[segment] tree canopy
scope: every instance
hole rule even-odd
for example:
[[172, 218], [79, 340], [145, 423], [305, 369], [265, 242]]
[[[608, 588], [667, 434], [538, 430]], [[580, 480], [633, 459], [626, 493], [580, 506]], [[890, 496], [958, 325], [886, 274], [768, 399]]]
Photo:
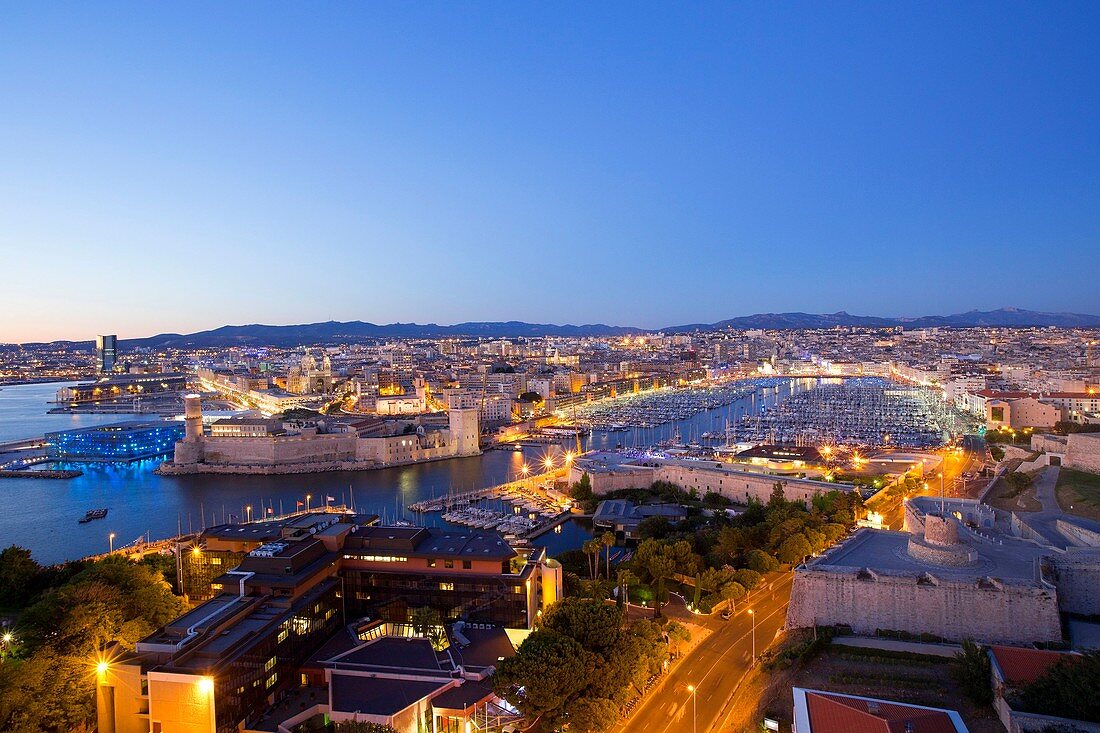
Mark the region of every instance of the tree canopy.
[[0, 730], [30, 733], [94, 730], [94, 678], [89, 671], [104, 647], [114, 643], [131, 650], [137, 641], [187, 610], [183, 600], [173, 595], [162, 573], [151, 564], [137, 563], [115, 555], [86, 566], [70, 577], [63, 571], [45, 577], [61, 581], [40, 593], [20, 615], [17, 628], [20, 639], [19, 663], [0, 666]]
[[643, 690], [646, 681], [662, 667], [668, 652], [660, 626], [648, 621], [637, 621], [624, 626], [624, 613], [619, 607], [598, 600], [565, 598], [546, 611], [539, 627], [520, 646], [515, 655], [500, 662], [493, 680], [494, 690], [518, 708], [530, 720], [539, 719], [546, 729], [568, 724], [570, 731], [603, 731], [615, 723], [621, 705]]
[[1079, 655], [1068, 655], [1032, 683], [1021, 690], [1019, 696], [1026, 709], [1030, 712], [1096, 723], [1100, 723], [1100, 695], [1096, 695], [1100, 687], [1100, 652], [1092, 651]]

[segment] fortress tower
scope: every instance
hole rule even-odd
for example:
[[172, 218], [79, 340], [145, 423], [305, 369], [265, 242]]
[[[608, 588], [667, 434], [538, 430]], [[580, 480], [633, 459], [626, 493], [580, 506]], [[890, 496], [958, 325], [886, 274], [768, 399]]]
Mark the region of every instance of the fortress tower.
[[204, 451], [202, 414], [200, 397], [196, 394], [189, 394], [184, 397], [185, 435], [183, 440], [176, 443], [175, 448], [173, 462], [180, 465], [196, 464], [202, 461]]
[[961, 567], [976, 564], [978, 557], [976, 551], [960, 537], [958, 522], [954, 517], [931, 514], [924, 516], [924, 529], [923, 536], [914, 534], [909, 537], [907, 552], [914, 559], [922, 562], [945, 566]]
[[478, 412], [477, 408], [451, 408], [448, 413], [449, 420], [450, 442], [455, 448], [455, 456], [468, 456], [480, 454]]

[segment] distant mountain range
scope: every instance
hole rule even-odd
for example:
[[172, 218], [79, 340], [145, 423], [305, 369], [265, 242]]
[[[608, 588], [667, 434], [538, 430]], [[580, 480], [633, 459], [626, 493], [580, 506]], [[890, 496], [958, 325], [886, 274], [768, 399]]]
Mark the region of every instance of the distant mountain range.
[[1014, 308], [1003, 308], [991, 311], [974, 310], [963, 313], [943, 316], [902, 317], [896, 318], [852, 315], [844, 311], [828, 314], [786, 313], [769, 313], [738, 317], [710, 324], [693, 324], [665, 329], [666, 332], [685, 332], [697, 330], [743, 329], [812, 329], [840, 327], [894, 327], [913, 328], [950, 327], [960, 328], [979, 327], [1026, 327], [1045, 326], [1068, 327], [1100, 327], [1100, 316], [1061, 312], [1053, 313], [1032, 311]]
[[[491, 338], [553, 336], [557, 337], [618, 336], [651, 333], [658, 330], [600, 324], [573, 325], [535, 324], [516, 321], [498, 322], [468, 322], [451, 325], [399, 323], [381, 325], [362, 321], [329, 322], [279, 326], [257, 324], [230, 326], [188, 334], [167, 333], [145, 338], [120, 340], [120, 348], [150, 347], [154, 348], [175, 347], [193, 348], [239, 346], [289, 347], [308, 344], [354, 343], [388, 338], [486, 337]], [[689, 324], [658, 329], [665, 333], [687, 333], [697, 331], [732, 329], [824, 329], [836, 327], [901, 327], [906, 328], [951, 327], [1100, 327], [1100, 316], [1070, 313], [1049, 313], [1010, 308], [991, 311], [971, 311], [955, 315], [894, 318], [852, 315], [843, 311], [830, 314], [788, 313], [764, 313], [738, 317], [713, 323]], [[54, 342], [86, 346], [91, 342]]]

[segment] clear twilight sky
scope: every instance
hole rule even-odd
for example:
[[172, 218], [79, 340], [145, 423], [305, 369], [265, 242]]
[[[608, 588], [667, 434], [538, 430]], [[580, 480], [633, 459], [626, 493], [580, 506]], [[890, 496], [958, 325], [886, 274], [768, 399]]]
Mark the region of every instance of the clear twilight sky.
[[1005, 306], [1100, 313], [1100, 2], [1077, 3], [564, 3], [3, 3], [0, 22], [0, 341], [86, 339], [103, 332], [132, 337], [253, 322], [522, 320], [662, 327], [770, 310], [922, 316]]

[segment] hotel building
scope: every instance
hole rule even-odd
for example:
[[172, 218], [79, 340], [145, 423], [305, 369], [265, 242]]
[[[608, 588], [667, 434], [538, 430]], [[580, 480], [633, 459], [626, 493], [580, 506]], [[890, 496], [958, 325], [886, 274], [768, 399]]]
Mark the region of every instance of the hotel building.
[[[561, 598], [561, 567], [540, 548], [510, 547], [498, 534], [433, 528], [371, 526], [376, 517], [315, 513], [283, 521], [218, 526], [207, 531], [194, 546], [180, 551], [180, 582], [197, 586], [193, 597], [212, 596], [186, 614], [138, 643], [134, 652], [106, 652], [97, 679], [98, 724], [100, 733], [230, 733], [234, 731], [280, 731], [309, 720], [358, 720], [392, 724], [402, 733], [426, 730], [460, 730], [480, 706], [483, 714], [507, 715], [485, 683], [496, 660], [513, 652], [512, 638], [523, 637], [543, 608]], [[413, 610], [428, 607], [438, 612], [442, 625], [435, 634], [412, 631]], [[393, 637], [411, 639], [394, 655]]]

